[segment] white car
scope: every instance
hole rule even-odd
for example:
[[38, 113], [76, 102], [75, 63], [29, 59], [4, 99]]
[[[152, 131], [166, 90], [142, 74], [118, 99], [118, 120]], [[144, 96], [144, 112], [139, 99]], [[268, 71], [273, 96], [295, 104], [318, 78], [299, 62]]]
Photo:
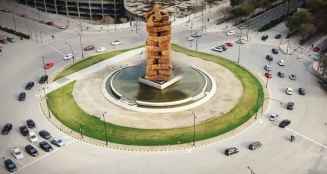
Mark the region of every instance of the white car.
[[232, 31], [228, 31], [227, 34], [226, 32], [227, 36], [231, 36], [236, 34], [236, 32], [234, 30], [230, 30]]
[[23, 153], [21, 151], [18, 147], [15, 147], [11, 149], [10, 152], [13, 157], [18, 160], [25, 158], [24, 157]]
[[196, 38], [203, 36], [198, 32], [194, 32], [196, 33], [192, 33], [191, 36], [191, 37]]
[[218, 52], [223, 52], [225, 50], [221, 47], [214, 47], [210, 50]]
[[236, 41], [235, 42], [239, 44], [245, 44], [249, 42], [247, 40], [242, 38], [243, 39], [239, 39]]
[[279, 116], [277, 113], [271, 113], [269, 116], [269, 120], [272, 121], [277, 121], [277, 120]]
[[106, 48], [104, 47], [100, 47], [96, 49], [96, 52], [102, 52], [106, 50]]
[[69, 60], [75, 57], [73, 55], [72, 53], [69, 53], [64, 55], [64, 60]]
[[187, 36], [187, 41], [193, 41], [194, 39], [194, 37], [189, 36], [188, 38]]
[[65, 145], [64, 141], [62, 139], [54, 138], [50, 141], [51, 143], [52, 144], [58, 147], [61, 147]]
[[268, 64], [267, 63], [264, 67], [265, 70], [268, 71], [272, 71], [272, 66]]
[[29, 131], [28, 135], [28, 139], [31, 140], [29, 141], [33, 143], [38, 141], [38, 138], [36, 134], [34, 133], [36, 132], [30, 131]]
[[286, 88], [285, 93], [288, 95], [292, 95], [294, 92], [292, 88]]
[[285, 60], [282, 59], [278, 61], [278, 65], [281, 66], [285, 66], [286, 65]]
[[118, 40], [114, 40], [116, 41], [111, 42], [111, 45], [116, 46], [116, 45], [120, 45], [122, 43]]

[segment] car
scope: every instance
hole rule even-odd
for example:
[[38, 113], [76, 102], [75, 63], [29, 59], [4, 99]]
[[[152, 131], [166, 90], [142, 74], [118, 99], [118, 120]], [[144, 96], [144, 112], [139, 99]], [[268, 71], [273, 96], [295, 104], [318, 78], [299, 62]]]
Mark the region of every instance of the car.
[[228, 35], [226, 36], [231, 36], [236, 34], [237, 33], [233, 30], [228, 31], [226, 34]]
[[266, 54], [266, 60], [269, 61], [273, 61], [273, 57], [272, 56], [268, 54], [267, 56]]
[[[111, 42], [112, 47], [113, 46], [120, 45], [122, 43], [118, 40], [113, 40], [115, 41]], [[192, 35], [192, 37], [193, 37], [193, 36]]]
[[28, 128], [26, 128], [28, 127], [24, 125], [19, 127], [20, 132], [23, 136], [27, 136], [29, 132]]
[[191, 37], [196, 38], [198, 38], [202, 36], [201, 33], [197, 32], [195, 32], [191, 34]]
[[218, 52], [223, 52], [225, 50], [221, 47], [215, 47], [210, 50]]
[[276, 34], [274, 38], [277, 39], [279, 39], [283, 36], [281, 34], [277, 34], [277, 36]]
[[83, 50], [86, 51], [90, 51], [95, 49], [95, 46], [93, 45], [87, 45], [86, 48], [85, 46]]
[[277, 121], [279, 117], [279, 114], [275, 113], [271, 113], [269, 116], [269, 120], [272, 121]]
[[35, 83], [32, 81], [28, 82], [25, 86], [25, 90], [30, 90], [34, 87]]
[[36, 126], [35, 122], [31, 119], [27, 119], [29, 120], [26, 120], [26, 123], [27, 127], [31, 129], [36, 127]]
[[270, 72], [266, 72], [265, 75], [265, 77], [271, 79], [272, 78], [272, 74]]
[[284, 128], [288, 126], [291, 122], [292, 121], [285, 119], [287, 120], [284, 120], [279, 123], [279, 127], [282, 128]]
[[47, 140], [51, 139], [52, 136], [51, 135], [48, 131], [44, 130], [40, 130], [42, 131], [39, 131], [39, 135], [43, 138]]
[[262, 41], [266, 41], [267, 40], [269, 36], [267, 35], [263, 35], [261, 38]]
[[289, 77], [290, 80], [296, 80], [296, 75], [294, 74], [290, 74]]
[[289, 110], [293, 110], [294, 108], [295, 103], [293, 102], [288, 102], [286, 106], [286, 109]]
[[58, 147], [61, 147], [65, 145], [64, 141], [62, 139], [54, 138], [50, 141], [51, 143], [52, 144]]
[[234, 147], [230, 147], [232, 148], [227, 148], [224, 153], [227, 157], [228, 156], [235, 154], [239, 152], [238, 148]]
[[24, 92], [20, 92], [22, 93], [19, 93], [17, 100], [18, 98], [18, 101], [25, 101], [26, 97], [26, 93]]
[[293, 89], [291, 88], [286, 88], [285, 93], [288, 95], [293, 95]]
[[314, 52], [320, 52], [321, 49], [319, 47], [315, 47], [311, 50]]
[[102, 52], [106, 50], [106, 48], [104, 47], [100, 47], [96, 49], [96, 52]]
[[66, 60], [70, 60], [74, 58], [74, 55], [71, 53], [67, 53], [69, 54], [65, 54], [63, 59]]
[[254, 142], [250, 144], [249, 143], [248, 149], [250, 150], [254, 150], [259, 149], [262, 145], [262, 143], [258, 141], [256, 141]]
[[283, 78], [285, 77], [285, 73], [279, 71], [278, 74], [277, 72], [278, 77]]
[[285, 60], [282, 59], [278, 61], [278, 65], [281, 66], [285, 66], [286, 65]]
[[8, 135], [12, 129], [13, 125], [11, 123], [7, 123], [7, 125], [6, 123], [2, 129], [1, 134], [4, 135]]
[[238, 39], [237, 41], [234, 41], [239, 44], [245, 44], [249, 42], [245, 39], [243, 37], [242, 39]]
[[49, 21], [47, 22], [46, 23], [46, 24], [51, 26], [55, 24], [54, 23], [53, 21]]
[[18, 147], [15, 147], [11, 149], [10, 152], [13, 157], [18, 160], [25, 158], [24, 157], [23, 153], [21, 151]]
[[34, 157], [38, 156], [38, 152], [36, 148], [33, 146], [29, 144], [30, 145], [26, 145], [25, 147], [25, 151], [30, 155], [33, 157]]
[[7, 171], [12, 173], [17, 171], [17, 167], [13, 160], [9, 159], [5, 159], [7, 160], [4, 160], [4, 164]]
[[39, 144], [40, 148], [46, 152], [49, 152], [53, 150], [53, 148], [49, 143], [45, 141], [41, 141]]
[[301, 95], [305, 95], [306, 93], [305, 89], [303, 88], [298, 88], [298, 93]]
[[264, 67], [265, 70], [268, 71], [272, 71], [272, 66], [268, 64], [267, 63]]
[[15, 42], [15, 39], [11, 37], [7, 37], [7, 41], [13, 43]]
[[278, 54], [279, 53], [278, 49], [273, 48], [272, 51], [273, 54]]
[[33, 143], [38, 141], [37, 134], [36, 136], [35, 132], [31, 131], [29, 131], [28, 135], [28, 139], [31, 140], [29, 141]]
[[39, 84], [43, 84], [47, 82], [48, 82], [48, 75], [45, 75], [41, 76], [38, 82]]
[[45, 64], [44, 64], [43, 68], [46, 70], [47, 70], [51, 69], [54, 65], [54, 62], [49, 62]]
[[227, 42], [226, 41], [225, 46], [232, 47], [233, 47], [233, 43], [229, 42]]
[[187, 36], [187, 41], [193, 41], [194, 39], [194, 37], [189, 36], [188, 38]]

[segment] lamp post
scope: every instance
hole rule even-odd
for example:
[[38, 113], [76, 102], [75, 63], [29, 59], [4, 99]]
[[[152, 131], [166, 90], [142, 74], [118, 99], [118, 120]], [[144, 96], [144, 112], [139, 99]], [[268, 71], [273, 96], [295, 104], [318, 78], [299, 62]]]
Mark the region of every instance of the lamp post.
[[82, 32], [79, 33], [80, 44], [81, 50], [82, 58], [84, 58], [84, 51], [82, 43]]
[[192, 110], [193, 120], [193, 143], [192, 144], [194, 148], [195, 146], [195, 142], [196, 136], [195, 138], [196, 134], [196, 123], [195, 125], [196, 120], [196, 116], [194, 112]]
[[106, 145], [108, 145], [108, 140], [107, 127], [105, 117], [106, 112], [103, 112], [102, 114], [104, 127], [105, 135]]

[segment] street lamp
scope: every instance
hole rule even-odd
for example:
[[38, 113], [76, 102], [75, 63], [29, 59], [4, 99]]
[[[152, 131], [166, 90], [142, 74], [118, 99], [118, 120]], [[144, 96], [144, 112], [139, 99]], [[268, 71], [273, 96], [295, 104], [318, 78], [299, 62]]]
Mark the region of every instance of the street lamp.
[[84, 57], [84, 51], [82, 43], [82, 32], [79, 33], [80, 44], [82, 56], [83, 59]]
[[195, 135], [196, 131], [195, 133], [196, 129], [195, 130], [196, 126], [196, 123], [195, 125], [196, 121], [196, 116], [194, 112], [192, 110], [193, 120], [193, 144], [192, 144], [194, 148], [195, 146], [195, 142], [196, 136], [195, 138], [196, 134]]
[[106, 112], [103, 112], [102, 115], [103, 119], [104, 129], [105, 135], [106, 145], [108, 145], [108, 137], [107, 130], [107, 126], [106, 122], [105, 117]]

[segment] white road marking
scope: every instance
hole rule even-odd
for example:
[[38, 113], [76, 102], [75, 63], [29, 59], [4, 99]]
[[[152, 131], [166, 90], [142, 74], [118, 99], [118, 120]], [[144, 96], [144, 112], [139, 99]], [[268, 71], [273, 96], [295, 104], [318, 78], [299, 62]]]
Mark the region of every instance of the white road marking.
[[327, 145], [325, 145], [315, 140], [300, 133], [290, 128], [286, 128], [286, 130], [290, 131], [297, 135], [298, 136], [299, 136], [309, 141], [310, 141], [315, 144], [325, 149], [327, 149]]

